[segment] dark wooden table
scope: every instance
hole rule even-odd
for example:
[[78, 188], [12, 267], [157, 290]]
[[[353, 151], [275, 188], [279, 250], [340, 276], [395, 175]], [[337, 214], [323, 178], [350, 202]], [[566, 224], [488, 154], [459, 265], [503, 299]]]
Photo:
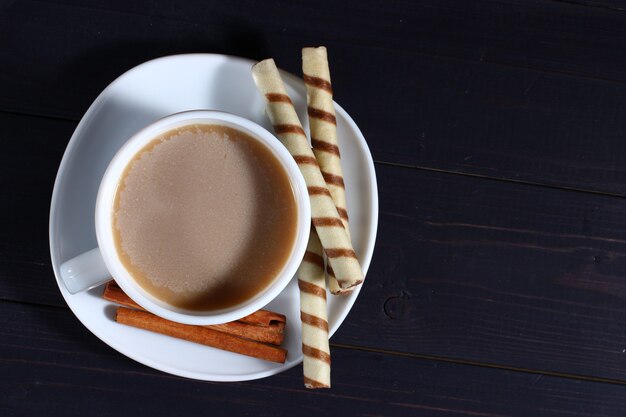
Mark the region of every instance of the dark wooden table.
[[[626, 416], [626, 2], [606, 0], [550, 1], [415, 1], [221, 2], [0, 0], [0, 176], [2, 219], [0, 246], [0, 416], [245, 415], [257, 416], [334, 415], [533, 416]], [[303, 388], [300, 367], [263, 380], [235, 383], [199, 382], [172, 376], [136, 363], [105, 345], [80, 324], [62, 299], [51, 269], [48, 242], [49, 203], [56, 171], [69, 138], [88, 106], [108, 83], [133, 66], [155, 57], [188, 52], [223, 53], [257, 59], [273, 56], [282, 68], [300, 74], [300, 47], [323, 44], [329, 48], [336, 98], [361, 127], [376, 161], [380, 199], [379, 235], [367, 282], [347, 320], [331, 340], [333, 389], [309, 392]]]

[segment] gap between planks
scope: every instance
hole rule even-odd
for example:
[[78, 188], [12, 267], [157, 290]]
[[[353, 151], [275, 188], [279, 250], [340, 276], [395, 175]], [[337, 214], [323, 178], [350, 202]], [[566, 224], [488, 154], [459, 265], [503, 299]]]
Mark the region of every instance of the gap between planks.
[[579, 381], [583, 381], [616, 385], [622, 386], [626, 386], [626, 380], [597, 377], [585, 375], [565, 373], [545, 370], [533, 369], [517, 367], [507, 365], [459, 359], [442, 356], [413, 353], [359, 346], [346, 344], [330, 343], [331, 348], [363, 351], [368, 352], [410, 358], [419, 360], [423, 360], [469, 366], [487, 368], [529, 374], [562, 378]]
[[[558, 190], [563, 190], [595, 195], [622, 198], [626, 198], [625, 194], [614, 193], [581, 188], [572, 187], [561, 185], [547, 184], [539, 182], [520, 180], [509, 178], [501, 178], [480, 174], [448, 170], [431, 167], [400, 163], [377, 160], [373, 160], [375, 164], [379, 165], [417, 170], [451, 175], [462, 176], [478, 179], [496, 181], [514, 184], [541, 187]], [[0, 109], [0, 113], [19, 116], [30, 117], [35, 117], [66, 122], [70, 122], [78, 124], [79, 121], [73, 118], [61, 116], [55, 116], [2, 109]]]
[[77, 125], [79, 122], [79, 120], [72, 117], [65, 116], [59, 115], [50, 115], [44, 114], [37, 112], [28, 112], [20, 110], [15, 110], [0, 108], [0, 113], [11, 115], [21, 116], [28, 117], [34, 117], [52, 120], [59, 121], [75, 123]]
[[[597, 377], [535, 369], [531, 369], [491, 363], [453, 358], [442, 356], [405, 352], [355, 345], [336, 343], [331, 342], [330, 347], [337, 349], [354, 350], [371, 353], [403, 357], [420, 360], [487, 368], [500, 370], [562, 378], [573, 380], [612, 384], [613, 385], [626, 386], [626, 380]], [[71, 312], [68, 307], [19, 301], [4, 299], [0, 299], [0, 302], [24, 305], [29, 307], [59, 310]]]
[[626, 8], [617, 6], [616, 5], [599, 3], [597, 0], [593, 2], [581, 0], [547, 0], [554, 3], [560, 3], [569, 5], [573, 6], [588, 7], [601, 9], [620, 12], [625, 12]]
[[581, 193], [602, 196], [622, 198], [626, 198], [625, 194], [616, 193], [580, 188], [573, 187], [562, 185], [547, 184], [539, 182], [496, 177], [480, 174], [455, 171], [409, 164], [382, 161], [378, 160], [374, 160], [374, 163], [379, 165], [417, 170], [444, 174], [468, 177], [479, 179], [509, 183], [530, 186]]

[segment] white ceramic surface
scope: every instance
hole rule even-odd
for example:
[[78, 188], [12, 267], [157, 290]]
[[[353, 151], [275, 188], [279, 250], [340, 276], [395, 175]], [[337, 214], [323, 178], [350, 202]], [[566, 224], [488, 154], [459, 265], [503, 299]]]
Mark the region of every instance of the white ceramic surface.
[[[147, 62], [125, 73], [107, 87], [93, 103], [77, 127], [67, 147], [56, 178], [52, 199], [50, 218], [50, 244], [52, 264], [61, 293], [76, 316], [90, 331], [110, 346], [129, 357], [148, 366], [173, 374], [202, 380], [221, 381], [237, 381], [255, 379], [275, 374], [295, 366], [302, 360], [298, 289], [295, 279], [265, 308], [287, 315], [286, 338], [282, 346], [290, 350], [285, 364], [275, 364], [187, 342], [118, 324], [113, 321], [114, 305], [101, 299], [102, 287], [71, 295], [59, 280], [59, 267], [62, 262], [97, 246], [94, 224], [94, 214], [97, 191], [104, 172], [113, 156], [126, 140], [143, 127], [166, 115], [186, 110], [211, 109], [229, 112], [251, 120], [271, 131], [271, 126], [264, 112], [264, 104], [255, 87], [250, 72], [253, 61], [241, 58], [209, 54], [188, 54], [161, 58]], [[341, 149], [353, 245], [366, 274], [373, 252], [378, 222], [378, 199], [374, 165], [365, 140], [355, 123], [341, 107], [336, 104], [339, 144]], [[331, 336], [345, 319], [359, 293], [359, 288], [347, 297], [328, 296], [329, 326]], [[288, 73], [281, 72], [290, 95], [307, 132], [306, 93], [302, 80]]]

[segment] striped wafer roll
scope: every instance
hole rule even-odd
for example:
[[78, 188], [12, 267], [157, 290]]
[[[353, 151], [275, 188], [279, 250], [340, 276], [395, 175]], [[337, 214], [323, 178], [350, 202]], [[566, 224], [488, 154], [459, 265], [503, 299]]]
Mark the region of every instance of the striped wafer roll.
[[276, 134], [279, 139], [291, 153], [300, 168], [308, 188], [311, 204], [312, 220], [337, 281], [343, 290], [359, 284], [363, 281], [363, 275], [359, 262], [353, 249], [347, 232], [342, 222], [315, 157], [308, 142], [291, 100], [287, 94], [283, 83], [273, 59], [268, 59], [253, 65], [252, 74], [258, 89], [267, 102], [267, 112], [272, 123]]
[[[340, 155], [337, 138], [336, 120], [331, 81], [326, 47], [309, 48], [302, 48], [302, 60], [303, 76], [307, 91], [307, 97], [308, 113], [313, 151], [345, 229], [350, 237], [343, 172], [340, 162]], [[328, 275], [330, 291], [334, 294], [349, 294], [353, 288], [342, 290], [333, 274], [331, 268]]]
[[302, 327], [302, 342], [304, 383], [307, 388], [330, 388], [330, 357], [326, 297], [323, 251], [319, 238], [315, 230], [311, 230], [308, 246], [303, 260], [298, 270], [298, 281], [300, 292], [300, 304]]

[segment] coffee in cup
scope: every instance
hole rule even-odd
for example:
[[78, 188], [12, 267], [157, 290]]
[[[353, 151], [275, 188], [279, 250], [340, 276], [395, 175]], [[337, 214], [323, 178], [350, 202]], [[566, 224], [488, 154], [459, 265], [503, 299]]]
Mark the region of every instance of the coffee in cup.
[[226, 309], [246, 301], [266, 288], [276, 277], [285, 264], [293, 248], [297, 223], [297, 212], [294, 194], [286, 172], [277, 158], [266, 146], [240, 130], [224, 125], [196, 123], [175, 128], [156, 137], [135, 155], [126, 168], [118, 184], [113, 209], [115, 247], [124, 266], [140, 286], [157, 299], [182, 309], [204, 311]]
[[98, 246], [61, 264], [61, 278], [71, 295], [101, 284], [113, 277], [125, 293], [146, 310], [164, 318], [182, 323], [200, 325], [216, 324], [236, 320], [263, 307], [284, 289], [296, 272], [306, 249], [311, 221], [307, 186], [294, 159], [276, 137], [254, 122], [223, 112], [207, 110], [193, 110], [167, 116], [142, 129], [127, 141], [109, 163], [98, 190], [95, 209], [95, 228]]

